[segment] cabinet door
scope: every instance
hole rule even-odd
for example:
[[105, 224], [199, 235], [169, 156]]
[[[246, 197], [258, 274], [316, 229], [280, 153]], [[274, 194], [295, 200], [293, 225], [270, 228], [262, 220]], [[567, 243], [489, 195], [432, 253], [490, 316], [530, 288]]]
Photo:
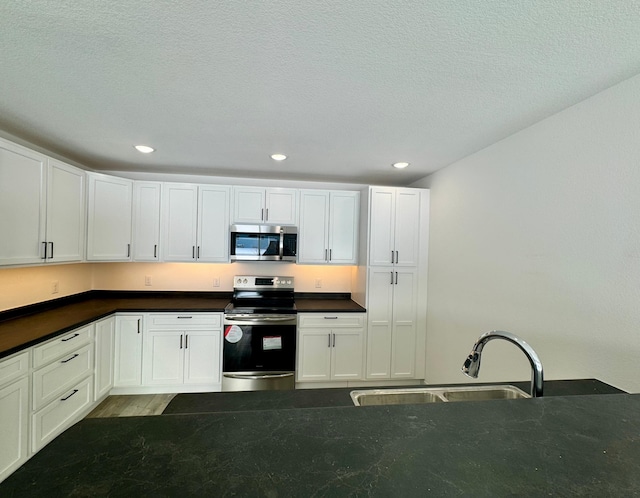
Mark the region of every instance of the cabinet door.
[[125, 261], [130, 259], [132, 217], [132, 196], [133, 184], [131, 180], [89, 173], [87, 242], [87, 260], [106, 261]]
[[160, 228], [161, 190], [161, 184], [157, 182], [134, 182], [134, 206], [133, 229], [133, 257], [134, 261], [159, 261]]
[[385, 379], [390, 377], [391, 349], [391, 342], [393, 318], [393, 294], [395, 278], [393, 267], [377, 267], [369, 269], [368, 307], [367, 361], [366, 374], [367, 379]]
[[252, 187], [235, 187], [233, 190], [234, 205], [233, 216], [233, 223], [237, 224], [248, 223], [265, 223], [265, 214], [264, 210], [265, 202], [265, 189]]
[[47, 185], [47, 218], [46, 239], [48, 246], [46, 262], [82, 261], [84, 255], [85, 223], [85, 172], [79, 169], [51, 159], [48, 166]]
[[0, 389], [0, 442], [0, 482], [10, 475], [10, 474], [27, 460], [29, 439], [28, 429], [29, 425], [29, 379], [25, 377]]
[[328, 240], [329, 238], [329, 263], [334, 264], [357, 264], [357, 247], [358, 231], [359, 209], [359, 192], [332, 192], [330, 198], [329, 229]]
[[163, 187], [162, 197], [163, 211], [162, 217], [164, 233], [162, 251], [164, 261], [177, 261], [192, 262], [196, 261], [196, 241], [198, 194], [196, 185], [186, 184], [175, 184], [165, 183]]
[[114, 380], [114, 355], [115, 333], [115, 318], [111, 317], [100, 321], [95, 324], [95, 365], [94, 388], [94, 401], [98, 400], [107, 395], [113, 386]]
[[142, 383], [142, 316], [138, 315], [131, 316], [116, 316], [114, 368], [114, 386], [118, 387], [123, 386], [140, 386]]
[[210, 331], [185, 331], [184, 350], [185, 359], [184, 362], [184, 384], [216, 384], [221, 382], [221, 330], [212, 330]]
[[328, 257], [328, 235], [329, 213], [329, 193], [325, 191], [303, 190], [300, 194], [300, 224], [298, 238], [299, 251], [298, 256], [298, 263], [309, 264], [326, 264]]
[[393, 299], [393, 326], [391, 350], [391, 378], [413, 378], [415, 374], [415, 358], [417, 330], [417, 271], [410, 269], [396, 268], [397, 282], [393, 287], [394, 294]]
[[297, 203], [298, 191], [294, 189], [266, 189], [265, 210], [264, 221], [270, 224], [277, 225], [297, 225]]
[[396, 193], [395, 224], [395, 236], [396, 266], [414, 267], [418, 265], [418, 258], [420, 227], [420, 192], [414, 189], [397, 189]]
[[395, 188], [373, 187], [370, 191], [369, 248], [369, 262], [371, 266], [380, 266], [391, 265], [393, 262], [392, 258], [395, 256], [394, 237], [395, 209]]
[[329, 381], [331, 377], [331, 329], [310, 328], [308, 329], [299, 329], [296, 376], [296, 381]]
[[174, 385], [183, 383], [184, 357], [184, 333], [180, 331], [149, 330], [145, 332], [145, 337], [143, 367], [143, 381], [144, 385]]
[[364, 358], [363, 341], [364, 333], [363, 329], [332, 329], [332, 374], [331, 376], [333, 380], [355, 380], [363, 378], [363, 372]]
[[230, 187], [219, 186], [200, 186], [198, 194], [198, 239], [197, 257], [199, 261], [212, 262], [229, 262], [229, 256], [230, 194]]
[[0, 265], [24, 264], [42, 262], [44, 257], [45, 227], [45, 193], [46, 157], [0, 139]]

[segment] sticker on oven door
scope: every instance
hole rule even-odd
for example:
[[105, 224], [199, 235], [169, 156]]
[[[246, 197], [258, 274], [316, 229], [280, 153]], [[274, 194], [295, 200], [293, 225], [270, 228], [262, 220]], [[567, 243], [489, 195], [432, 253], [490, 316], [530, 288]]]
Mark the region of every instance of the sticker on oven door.
[[237, 325], [232, 325], [225, 328], [224, 337], [227, 342], [232, 343], [236, 343], [240, 341], [243, 335], [242, 328]]
[[282, 349], [282, 336], [264, 336], [263, 339], [263, 350], [278, 350]]

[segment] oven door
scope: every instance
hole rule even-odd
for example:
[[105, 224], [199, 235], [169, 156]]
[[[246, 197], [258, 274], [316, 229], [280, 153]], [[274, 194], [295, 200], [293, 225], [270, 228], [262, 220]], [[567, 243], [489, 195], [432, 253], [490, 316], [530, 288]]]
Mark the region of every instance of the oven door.
[[283, 317], [252, 319], [248, 317], [225, 317], [223, 349], [223, 368], [222, 391], [241, 391], [287, 389], [293, 389], [295, 384], [296, 328], [296, 314]]

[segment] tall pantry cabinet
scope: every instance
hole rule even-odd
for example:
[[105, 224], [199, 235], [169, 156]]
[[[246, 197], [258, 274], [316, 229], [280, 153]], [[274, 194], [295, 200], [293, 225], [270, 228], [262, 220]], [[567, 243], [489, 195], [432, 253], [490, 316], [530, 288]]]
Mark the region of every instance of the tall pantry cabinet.
[[424, 379], [424, 366], [426, 327], [426, 281], [429, 191], [424, 189], [384, 187], [370, 187], [368, 203], [368, 246], [366, 277], [366, 306], [368, 314], [366, 379]]

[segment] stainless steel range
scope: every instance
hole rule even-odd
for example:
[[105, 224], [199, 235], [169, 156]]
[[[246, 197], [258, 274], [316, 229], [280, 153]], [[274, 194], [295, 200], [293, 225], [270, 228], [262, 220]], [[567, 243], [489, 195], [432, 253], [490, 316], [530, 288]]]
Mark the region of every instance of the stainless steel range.
[[294, 278], [287, 276], [235, 276], [234, 281], [234, 291], [232, 300], [225, 310], [224, 321], [223, 366], [222, 391], [243, 391], [295, 389], [296, 328], [297, 314], [294, 299]]

